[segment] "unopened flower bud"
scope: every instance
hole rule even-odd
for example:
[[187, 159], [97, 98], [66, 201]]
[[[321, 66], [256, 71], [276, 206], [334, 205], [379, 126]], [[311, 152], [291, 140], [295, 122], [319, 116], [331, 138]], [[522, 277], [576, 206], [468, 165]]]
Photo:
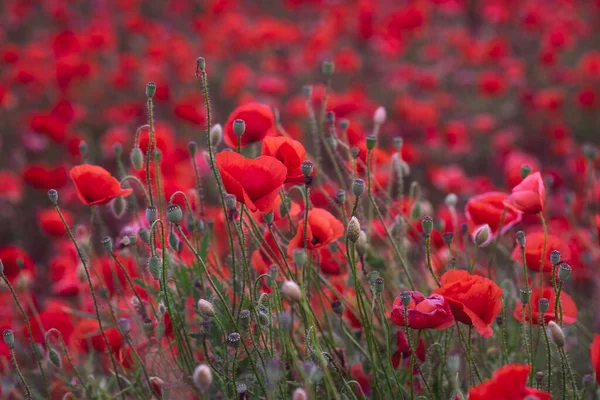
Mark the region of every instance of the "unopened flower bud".
[[61, 358], [58, 352], [52, 347], [48, 347], [48, 356], [50, 361], [55, 368], [60, 369], [62, 365]]
[[521, 172], [520, 170], [521, 176], [521, 178], [524, 179], [528, 176], [529, 176], [532, 170], [530, 165], [527, 164], [525, 164], [521, 166]]
[[274, 214], [272, 210], [271, 211], [265, 214], [262, 214], [263, 219], [267, 225], [271, 225], [273, 223], [274, 219]]
[[366, 139], [366, 146], [368, 150], [373, 150], [375, 147], [377, 142], [377, 138], [375, 136], [371, 135], [368, 135]]
[[572, 269], [572, 268], [568, 263], [564, 262], [560, 264], [558, 271], [558, 278], [563, 282], [567, 281], [570, 277]]
[[244, 134], [246, 127], [245, 121], [241, 119], [237, 119], [233, 121], [233, 130], [236, 136], [240, 137]]
[[169, 245], [171, 249], [177, 252], [180, 250], [180, 241], [178, 237], [173, 230], [172, 232], [169, 232], [168, 239]]
[[433, 220], [430, 216], [426, 216], [422, 218], [421, 224], [423, 232], [425, 235], [429, 235], [432, 233], [433, 229]]
[[545, 376], [545, 373], [542, 371], [537, 371], [535, 375], [536, 382], [538, 385], [539, 386], [542, 384]]
[[146, 243], [149, 243], [150, 239], [150, 233], [148, 229], [144, 228], [140, 228], [138, 232], [138, 234], [141, 240]]
[[201, 390], [206, 390], [212, 384], [213, 378], [212, 371], [209, 366], [205, 364], [201, 364], [196, 367], [193, 374], [193, 381], [197, 388]]
[[115, 218], [120, 219], [125, 213], [127, 209], [127, 202], [125, 198], [121, 196], [118, 196], [113, 199], [110, 203], [110, 208], [112, 213]]
[[307, 260], [306, 250], [300, 248], [293, 250], [293, 260], [296, 265], [300, 267], [304, 266]]
[[9, 329], [7, 329], [3, 331], [3, 338], [6, 345], [11, 349], [14, 347], [14, 343], [15, 339], [14, 338], [14, 334], [13, 330]]
[[476, 229], [473, 233], [473, 241], [477, 246], [482, 247], [486, 247], [491, 242], [492, 238], [491, 230], [488, 224], [484, 224]]
[[522, 231], [518, 231], [515, 236], [517, 242], [521, 248], [524, 248], [526, 243], [526, 236], [524, 232]]
[[563, 331], [561, 327], [553, 321], [548, 322], [548, 328], [550, 332], [552, 338], [557, 347], [562, 348], [565, 346], [565, 336]]
[[311, 161], [307, 160], [306, 160], [301, 163], [301, 171], [305, 178], [311, 175], [313, 171], [314, 165]]
[[131, 152], [130, 155], [130, 160], [131, 164], [136, 171], [138, 171], [142, 169], [144, 158], [142, 151], [139, 147], [134, 147]]
[[149, 82], [146, 86], [146, 96], [150, 99], [152, 99], [154, 96], [156, 92], [156, 84], [153, 82]]
[[215, 316], [215, 310], [213, 304], [207, 300], [203, 299], [199, 299], [197, 303], [198, 311], [199, 309], [200, 314], [206, 317], [211, 317], [211, 318]]
[[228, 345], [233, 348], [237, 348], [237, 347], [239, 344], [241, 337], [241, 336], [239, 333], [235, 332], [231, 333], [230, 333], [227, 338]]
[[293, 392], [292, 399], [293, 400], [308, 400], [308, 396], [306, 391], [302, 388], [298, 388]]
[[226, 194], [224, 197], [225, 207], [228, 208], [226, 209], [231, 211], [236, 209], [237, 204], [236, 200], [236, 196], [232, 194]]
[[48, 191], [48, 195], [49, 199], [53, 205], [57, 205], [58, 203], [58, 194], [57, 190], [53, 189], [51, 189]]
[[322, 73], [327, 76], [331, 76], [334, 74], [335, 70], [335, 65], [333, 61], [324, 61], [322, 64]]
[[561, 255], [560, 251], [556, 250], [552, 250], [550, 253], [550, 259], [553, 266], [554, 266], [558, 265], [561, 259]]
[[178, 225], [181, 221], [183, 217], [183, 213], [181, 208], [177, 205], [173, 204], [166, 208], [166, 212], [167, 220], [172, 223]]
[[335, 198], [337, 203], [341, 205], [345, 204], [347, 199], [346, 196], [346, 192], [342, 189], [340, 189], [336, 191], [336, 195]]
[[353, 216], [348, 223], [347, 228], [347, 234], [346, 234], [349, 241], [353, 243], [356, 243], [359, 237], [361, 231], [360, 226], [360, 224], [357, 218]]
[[357, 178], [353, 180], [352, 187], [352, 191], [355, 197], [361, 197], [364, 192], [365, 188], [365, 183], [363, 179]]
[[219, 145], [221, 143], [223, 134], [222, 126], [220, 124], [216, 124], [211, 127], [209, 134], [210, 140], [210, 144], [215, 147]]
[[104, 248], [108, 253], [112, 253], [113, 251], [113, 242], [111, 238], [107, 236], [106, 236], [101, 239], [101, 243]]
[[538, 303], [538, 306], [539, 310], [542, 314], [546, 312], [548, 310], [550, 303], [550, 301], [546, 298], [541, 298]]
[[300, 288], [295, 282], [287, 280], [289, 281], [284, 281], [281, 287], [281, 291], [283, 298], [287, 300], [290, 303], [297, 303], [301, 301], [302, 297], [302, 293]]
[[339, 126], [342, 131], [344, 131], [348, 129], [350, 124], [350, 121], [347, 119], [340, 119], [339, 122]]
[[361, 230], [359, 234], [358, 240], [356, 242], [356, 249], [361, 256], [365, 254], [367, 254], [366, 253], [368, 249], [368, 241], [367, 236], [365, 232]]
[[400, 294], [400, 298], [402, 303], [404, 307], [408, 307], [410, 304], [412, 299], [412, 295], [410, 292], [406, 291], [405, 291]]
[[204, 72], [205, 70], [205, 68], [206, 62], [204, 57], [198, 57], [196, 61], [197, 69], [200, 71]]
[[155, 280], [160, 280], [162, 271], [162, 259], [155, 255], [153, 255], [149, 258], [148, 263], [148, 268], [152, 276]]
[[520, 289], [520, 299], [523, 306], [529, 304], [531, 294], [531, 290], [528, 290], [524, 288], [522, 289]]
[[456, 206], [458, 199], [456, 194], [452, 193], [451, 193], [447, 195], [445, 199], [445, 203], [448, 207], [453, 208]]
[[351, 147], [350, 149], [350, 153], [353, 159], [357, 159], [359, 157], [360, 153], [360, 148], [358, 147]]
[[344, 310], [344, 306], [343, 302], [339, 300], [336, 300], [331, 303], [332, 311], [336, 314], [341, 316], [343, 314]]
[[383, 124], [386, 120], [387, 115], [384, 107], [380, 106], [375, 111], [373, 117], [373, 121], [375, 125], [379, 125]]

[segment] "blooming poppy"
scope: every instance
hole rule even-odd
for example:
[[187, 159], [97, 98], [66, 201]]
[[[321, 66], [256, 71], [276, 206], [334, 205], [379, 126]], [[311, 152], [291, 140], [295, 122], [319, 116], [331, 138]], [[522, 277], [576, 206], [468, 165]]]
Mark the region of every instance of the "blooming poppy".
[[87, 206], [105, 204], [115, 198], [120, 196], [127, 197], [132, 193], [132, 189], [125, 189], [121, 188], [119, 181], [115, 178], [106, 170], [99, 166], [85, 164], [73, 167], [70, 171], [70, 176], [75, 185], [79, 199]]
[[304, 181], [304, 176], [301, 169], [302, 162], [306, 160], [306, 151], [302, 143], [290, 138], [284, 137], [265, 137], [262, 143], [261, 155], [274, 157], [283, 163], [287, 169], [287, 174], [285, 183], [300, 183]]
[[551, 400], [551, 394], [532, 388], [527, 387], [527, 381], [531, 367], [530, 365], [508, 364], [496, 371], [491, 379], [485, 381], [478, 385], [471, 388], [469, 392], [469, 400], [523, 400], [530, 397], [540, 400]]
[[545, 207], [545, 199], [546, 195], [545, 190], [545, 186], [540, 173], [536, 172], [528, 176], [519, 184], [512, 189], [512, 193], [504, 202], [505, 205], [523, 213], [530, 214], [536, 214], [542, 212]]
[[246, 205], [251, 212], [259, 211], [266, 213], [272, 210], [273, 203], [278, 194], [280, 188], [286, 179], [287, 171], [285, 165], [275, 158], [268, 156], [261, 156], [255, 159], [246, 158], [238, 153], [227, 151], [216, 154], [216, 163], [221, 175], [222, 181], [226, 191], [236, 196], [237, 201]]
[[[66, 233], [66, 229], [60, 217], [54, 208], [49, 208], [38, 212], [37, 217], [37, 221], [41, 231], [50, 236], [54, 237], [58, 237], [62, 236]], [[72, 224], [74, 219], [73, 215], [67, 210], [63, 210], [62, 213], [64, 218], [68, 225]]]
[[40, 163], [32, 163], [25, 167], [22, 174], [24, 181], [29, 185], [37, 189], [44, 190], [59, 189], [67, 183], [67, 171], [65, 167], [61, 165], [54, 167]]
[[[545, 324], [551, 321], [555, 321], [555, 306], [556, 296], [553, 287], [546, 287], [541, 291], [537, 288], [532, 288], [530, 297], [531, 311], [531, 322], [534, 324], [539, 324], [540, 313], [539, 308], [539, 301], [541, 298], [545, 298], [549, 300], [549, 306], [544, 315]], [[572, 298], [562, 290], [560, 296], [560, 302], [562, 306], [562, 315], [564, 324], [574, 324], [577, 320], [578, 310], [576, 305]], [[522, 312], [522, 302], [517, 302], [513, 315], [518, 321], [522, 322], [523, 315]], [[525, 314], [528, 321], [530, 320], [529, 308], [527, 305]]]
[[468, 201], [465, 207], [465, 214], [469, 222], [476, 226], [487, 224], [491, 228], [493, 237], [497, 234], [500, 227], [503, 211], [504, 216], [501, 234], [507, 231], [516, 224], [521, 221], [521, 213], [511, 208], [506, 207], [505, 213], [503, 201], [509, 196], [504, 193], [498, 192], [489, 192], [477, 196], [471, 197]]
[[21, 270], [33, 270], [34, 264], [32, 259], [25, 250], [17, 246], [9, 245], [0, 249], [0, 259], [4, 267], [4, 275], [11, 281], [18, 276]]
[[[311, 250], [323, 247], [335, 241], [344, 235], [344, 228], [343, 224], [325, 209], [318, 208], [314, 208], [308, 211], [308, 220], [306, 237], [307, 243], [307, 249]], [[298, 224], [298, 228], [295, 236], [290, 241], [288, 247], [288, 255], [292, 256], [294, 248], [304, 248], [304, 222]]]
[[493, 332], [490, 326], [500, 312], [502, 307], [501, 296], [503, 291], [496, 283], [489, 279], [476, 275], [472, 275], [463, 270], [452, 270], [445, 273], [440, 279], [441, 286], [433, 292], [442, 295], [450, 304], [451, 309], [456, 320], [465, 324], [474, 326], [478, 333], [485, 337], [491, 336]]
[[[89, 317], [78, 322], [71, 335], [71, 343], [77, 351], [88, 353], [92, 348], [101, 353], [105, 352], [107, 349], [106, 343], [102, 335], [98, 321]], [[111, 351], [115, 353], [121, 348], [122, 344], [121, 335], [116, 327], [107, 328], [105, 323], [103, 327]]]
[[596, 380], [600, 385], [600, 335], [594, 333], [594, 338], [590, 348], [590, 354], [593, 368], [594, 368]]
[[[539, 273], [542, 260], [542, 254], [544, 250], [544, 232], [536, 232], [526, 235], [525, 258], [528, 268]], [[552, 250], [559, 250], [563, 259], [569, 259], [571, 255], [570, 247], [558, 237], [552, 234], [548, 234], [546, 242], [546, 255], [544, 258], [544, 263], [542, 268], [544, 273], [548, 273], [552, 272], [552, 264], [549, 255]], [[512, 259], [519, 263], [523, 263], [521, 249], [518, 244], [513, 251], [512, 255]]]
[[[450, 306], [446, 299], [440, 295], [434, 294], [426, 298], [420, 292], [411, 291], [411, 299], [407, 313], [409, 327], [413, 329], [430, 329], [443, 330], [453, 325], [454, 319]], [[391, 318], [394, 323], [399, 326], [405, 326], [404, 310], [405, 309], [399, 296], [394, 300]]]
[[275, 123], [273, 113], [269, 106], [259, 103], [250, 103], [238, 107], [232, 112], [224, 126], [224, 140], [226, 145], [233, 148], [237, 148], [238, 144], [238, 140], [237, 136], [233, 130], [233, 124], [235, 120], [240, 119], [245, 122], [245, 130], [241, 138], [241, 147], [262, 140], [267, 136], [275, 134]]

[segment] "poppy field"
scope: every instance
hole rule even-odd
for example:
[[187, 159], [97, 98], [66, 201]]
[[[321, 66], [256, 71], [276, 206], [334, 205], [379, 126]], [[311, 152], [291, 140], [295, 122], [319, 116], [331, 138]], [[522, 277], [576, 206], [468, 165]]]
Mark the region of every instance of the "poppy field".
[[4, 0], [0, 12], [0, 399], [268, 399], [595, 400], [600, 394], [600, 0], [544, 0], [168, 0], [162, 1]]

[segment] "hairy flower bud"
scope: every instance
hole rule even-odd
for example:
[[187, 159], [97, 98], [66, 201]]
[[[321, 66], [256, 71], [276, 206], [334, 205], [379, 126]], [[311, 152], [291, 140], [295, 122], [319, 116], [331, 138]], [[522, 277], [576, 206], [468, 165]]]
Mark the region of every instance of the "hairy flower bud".
[[358, 241], [360, 234], [361, 231], [360, 224], [357, 218], [353, 216], [348, 223], [347, 228], [347, 234], [346, 232], [347, 237], [350, 242], [355, 243]]
[[127, 210], [127, 202], [125, 198], [121, 196], [118, 196], [113, 199], [110, 203], [110, 208], [112, 213], [115, 218], [119, 219], [124, 215]]
[[161, 275], [162, 271], [162, 259], [155, 255], [153, 255], [149, 258], [148, 263], [148, 268], [152, 276], [155, 280], [160, 280]]
[[550, 332], [552, 338], [557, 347], [562, 348], [565, 346], [565, 336], [563, 331], [561, 327], [553, 321], [548, 322], [548, 328]]
[[52, 347], [48, 347], [48, 357], [50, 361], [55, 368], [60, 369], [62, 365], [61, 358], [58, 352]]
[[284, 281], [281, 287], [281, 291], [283, 298], [287, 300], [290, 303], [296, 303], [301, 301], [302, 297], [302, 293], [300, 288], [295, 282], [287, 280], [289, 281]]
[[473, 242], [479, 247], [485, 247], [491, 243], [492, 237], [491, 230], [488, 224], [484, 224], [476, 229], [473, 233]]
[[380, 106], [375, 111], [373, 117], [373, 121], [375, 125], [382, 125], [386, 120], [387, 115], [384, 107]]
[[138, 147], [134, 147], [131, 152], [130, 155], [130, 160], [131, 164], [136, 171], [138, 171], [142, 169], [144, 160], [144, 156], [142, 150]]
[[206, 390], [211, 385], [213, 380], [213, 376], [212, 371], [209, 366], [205, 364], [201, 364], [196, 367], [193, 374], [193, 381], [197, 388], [202, 390]]
[[221, 125], [220, 124], [216, 124], [211, 127], [209, 134], [210, 140], [210, 144], [215, 147], [219, 145], [221, 143], [223, 134], [223, 130]]
[[365, 255], [368, 249], [368, 241], [367, 236], [365, 232], [361, 230], [359, 234], [358, 239], [356, 242], [356, 249], [360, 256]]
[[293, 400], [308, 400], [308, 396], [306, 391], [302, 388], [298, 388], [293, 392], [292, 399]]
[[197, 303], [198, 311], [199, 309], [200, 314], [206, 317], [214, 317], [215, 315], [215, 310], [213, 304], [207, 300], [203, 299], [199, 299]]

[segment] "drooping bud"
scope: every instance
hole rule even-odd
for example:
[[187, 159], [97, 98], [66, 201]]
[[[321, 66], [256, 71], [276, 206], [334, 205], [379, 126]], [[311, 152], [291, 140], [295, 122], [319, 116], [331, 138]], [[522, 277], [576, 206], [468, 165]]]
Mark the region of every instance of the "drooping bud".
[[144, 156], [142, 150], [138, 147], [134, 147], [131, 152], [130, 155], [130, 160], [131, 164], [136, 171], [138, 171], [142, 169], [144, 160]]
[[550, 332], [552, 338], [557, 347], [562, 348], [565, 346], [565, 335], [561, 327], [553, 321], [548, 322], [548, 328]]
[[113, 242], [111, 238], [107, 236], [106, 236], [101, 239], [101, 243], [106, 251], [110, 254], [112, 254], [113, 250]]
[[178, 225], [181, 221], [183, 217], [183, 213], [181, 208], [177, 205], [173, 204], [166, 208], [166, 212], [167, 220], [172, 223]]
[[521, 172], [520, 170], [521, 176], [521, 178], [524, 179], [528, 176], [529, 176], [532, 170], [530, 165], [527, 164], [525, 164], [521, 166]]
[[164, 380], [158, 377], [150, 377], [149, 381], [150, 383], [151, 388], [153, 392], [159, 399], [163, 399], [163, 388], [165, 384]]
[[411, 210], [411, 219], [415, 220], [419, 218], [421, 215], [421, 203], [417, 201], [418, 202], [415, 202]]
[[113, 199], [110, 204], [112, 213], [115, 218], [120, 219], [125, 213], [127, 209], [127, 202], [125, 198], [121, 196], [118, 196]]
[[153, 82], [149, 82], [146, 86], [146, 94], [147, 98], [152, 99], [154, 96], [156, 92], [156, 84]]
[[356, 249], [360, 256], [365, 255], [368, 249], [368, 240], [367, 236], [365, 232], [361, 230], [359, 234], [358, 240], [356, 242]]
[[522, 231], [518, 231], [515, 236], [517, 242], [521, 248], [524, 248], [526, 244], [526, 236], [524, 232]]
[[58, 352], [52, 347], [48, 347], [48, 356], [50, 361], [55, 368], [60, 369], [62, 365], [61, 358]]
[[558, 278], [563, 282], [567, 281], [570, 277], [572, 269], [572, 268], [568, 263], [564, 262], [560, 264], [558, 271]]
[[3, 338], [6, 345], [11, 349], [14, 347], [14, 343], [15, 339], [14, 338], [14, 334], [13, 330], [9, 329], [7, 329], [3, 331]]
[[335, 70], [335, 65], [333, 61], [324, 61], [322, 64], [322, 73], [327, 76], [331, 76], [334, 74]]
[[481, 247], [485, 247], [491, 243], [492, 239], [491, 229], [488, 224], [484, 224], [476, 229], [473, 233], [473, 241], [477, 246]]
[[221, 143], [223, 134], [222, 126], [220, 124], [216, 124], [211, 127], [211, 128], [209, 133], [211, 145], [214, 147], [218, 146]]
[[49, 199], [53, 205], [57, 205], [58, 203], [58, 194], [57, 190], [53, 189], [51, 189], [48, 191], [48, 195]]
[[347, 232], [346, 234], [349, 241], [353, 243], [356, 243], [359, 237], [361, 231], [360, 226], [360, 224], [357, 218], [353, 216], [348, 223], [347, 228]]
[[152, 276], [155, 280], [160, 280], [161, 275], [162, 271], [162, 259], [156, 255], [153, 255], [149, 258], [148, 263], [148, 268]]
[[550, 253], [550, 259], [553, 266], [554, 266], [558, 265], [561, 259], [561, 255], [560, 251], [556, 250], [552, 250]]
[[203, 299], [199, 299], [197, 303], [198, 311], [199, 309], [200, 314], [206, 317], [210, 317], [211, 318], [215, 316], [215, 310], [213, 304], [207, 300]]
[[380, 106], [375, 111], [373, 117], [373, 121], [375, 125], [382, 125], [386, 120], [387, 115], [384, 107]]
[[242, 136], [244, 134], [246, 127], [245, 121], [241, 119], [237, 119], [233, 121], [233, 130], [235, 134], [238, 138]]
[[174, 231], [170, 231], [168, 236], [168, 240], [170, 248], [177, 252], [180, 250], [180, 241], [178, 237], [175, 233]]
[[302, 293], [300, 288], [295, 282], [287, 280], [289, 281], [284, 281], [281, 287], [281, 291], [283, 298], [287, 300], [290, 303], [297, 303], [301, 301], [302, 297]]
[[193, 374], [193, 381], [197, 388], [201, 390], [206, 390], [212, 384], [213, 378], [212, 371], [209, 366], [205, 364], [201, 364], [196, 367]]
[[301, 171], [305, 178], [311, 175], [313, 171], [314, 165], [311, 161], [307, 160], [301, 162]]
[[545, 298], [541, 298], [538, 303], [538, 306], [539, 310], [542, 314], [546, 312], [548, 310], [550, 303], [549, 299]]
[[404, 307], [408, 307], [410, 304], [412, 299], [412, 295], [410, 292], [406, 291], [405, 291], [400, 294], [400, 298], [402, 303]]
[[293, 260], [296, 265], [300, 267], [302, 267], [306, 264], [307, 258], [306, 251], [301, 248], [297, 248], [299, 249], [294, 249], [293, 254]]
[[144, 228], [140, 228], [138, 232], [138, 234], [141, 240], [146, 243], [149, 243], [150, 239], [150, 233], [148, 229]]
[[357, 178], [353, 180], [352, 187], [352, 191], [355, 197], [361, 197], [364, 192], [365, 188], [365, 183], [363, 179]]
[[421, 224], [423, 232], [425, 235], [429, 235], [432, 233], [433, 229], [433, 220], [430, 216], [426, 216], [422, 218]]
[[371, 135], [368, 135], [366, 139], [366, 146], [368, 150], [373, 150], [375, 147], [377, 142], [377, 138], [375, 136]]
[[236, 209], [237, 204], [236, 200], [236, 196], [232, 194], [226, 194], [224, 197], [225, 206], [227, 210], [232, 211]]

